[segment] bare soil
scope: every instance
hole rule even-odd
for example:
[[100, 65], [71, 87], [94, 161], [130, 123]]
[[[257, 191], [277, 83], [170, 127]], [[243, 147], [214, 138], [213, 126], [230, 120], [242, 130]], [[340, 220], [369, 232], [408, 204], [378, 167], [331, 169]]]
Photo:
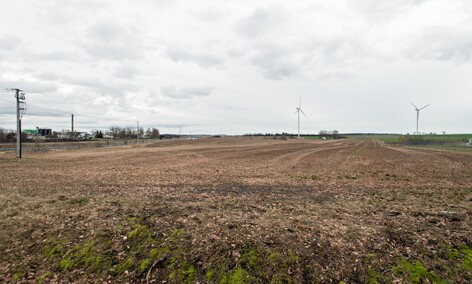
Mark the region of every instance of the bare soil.
[[67, 283], [71, 282], [116, 283], [342, 283], [470, 283], [472, 279], [472, 154], [388, 146], [376, 140], [353, 139], [320, 141], [297, 139], [280, 140], [245, 137], [165, 141], [120, 147], [27, 153], [23, 159], [17, 161], [11, 153], [0, 153], [0, 282]]

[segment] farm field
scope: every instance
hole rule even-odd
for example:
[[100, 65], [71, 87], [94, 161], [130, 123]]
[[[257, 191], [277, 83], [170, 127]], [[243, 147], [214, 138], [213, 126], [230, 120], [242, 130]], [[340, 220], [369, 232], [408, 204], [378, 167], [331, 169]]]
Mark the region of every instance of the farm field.
[[443, 135], [433, 134], [426, 134], [422, 135], [372, 135], [372, 137], [381, 141], [389, 143], [395, 143], [415, 145], [415, 144], [420, 145], [458, 145], [466, 143], [472, 138], [472, 134], [447, 134]]
[[317, 140], [299, 139], [280, 140], [245, 137], [237, 137], [166, 141], [117, 147], [26, 153], [24, 159], [16, 160], [13, 153], [0, 153], [0, 282], [71, 283], [303, 283], [470, 283], [472, 279], [472, 153], [454, 152], [394, 146], [372, 139]]

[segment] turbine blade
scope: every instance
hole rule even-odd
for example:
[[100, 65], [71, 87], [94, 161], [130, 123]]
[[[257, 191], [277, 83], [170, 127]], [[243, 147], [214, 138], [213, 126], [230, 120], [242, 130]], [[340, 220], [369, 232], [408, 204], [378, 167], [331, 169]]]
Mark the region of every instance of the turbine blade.
[[298, 107], [294, 114], [297, 114], [299, 112], [299, 108]]
[[410, 102], [413, 107], [414, 105], [415, 109], [418, 109], [418, 107], [411, 102]]
[[301, 108], [301, 96], [300, 94], [299, 101], [299, 108]]
[[300, 109], [300, 112], [306, 117], [305, 113]]
[[421, 110], [431, 105], [429, 104], [419, 109], [420, 110]]

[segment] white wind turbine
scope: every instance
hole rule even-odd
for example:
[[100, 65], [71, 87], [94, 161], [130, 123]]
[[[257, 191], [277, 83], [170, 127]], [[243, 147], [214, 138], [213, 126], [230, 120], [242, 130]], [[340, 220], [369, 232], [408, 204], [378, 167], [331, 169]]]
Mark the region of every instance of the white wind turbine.
[[414, 107], [416, 112], [417, 112], [416, 128], [416, 134], [420, 133], [418, 131], [419, 115], [419, 111], [431, 105], [429, 104], [421, 108], [419, 108], [415, 105], [412, 103], [411, 103]]
[[300, 100], [299, 105], [296, 109], [295, 115], [296, 114], [298, 114], [298, 138], [300, 138], [300, 113], [301, 113], [306, 117], [305, 113], [302, 111], [301, 106], [301, 97], [300, 95]]

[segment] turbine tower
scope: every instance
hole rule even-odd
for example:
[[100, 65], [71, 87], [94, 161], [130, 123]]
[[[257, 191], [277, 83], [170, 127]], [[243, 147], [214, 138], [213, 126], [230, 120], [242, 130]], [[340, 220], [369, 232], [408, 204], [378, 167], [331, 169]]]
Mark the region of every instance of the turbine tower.
[[429, 104], [421, 108], [419, 108], [415, 105], [412, 102], [411, 104], [413, 107], [414, 105], [415, 110], [417, 113], [416, 128], [416, 134], [420, 133], [419, 132], [418, 130], [419, 116], [419, 111], [431, 105]]
[[301, 107], [301, 95], [300, 98], [299, 105], [296, 109], [295, 115], [296, 114], [298, 114], [298, 138], [300, 138], [300, 113], [302, 113], [306, 118], [306, 116], [302, 110]]

